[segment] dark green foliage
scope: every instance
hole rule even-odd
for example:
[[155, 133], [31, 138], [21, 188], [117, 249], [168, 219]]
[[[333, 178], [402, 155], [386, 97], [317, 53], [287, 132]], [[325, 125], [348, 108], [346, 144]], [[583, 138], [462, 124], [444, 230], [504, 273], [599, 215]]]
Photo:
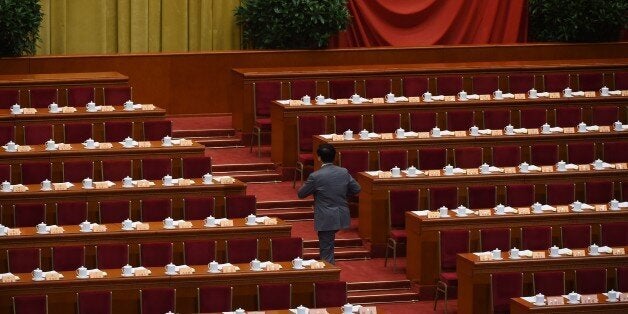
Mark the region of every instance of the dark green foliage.
[[0, 0], [0, 56], [19, 56], [23, 54], [34, 54], [36, 49], [36, 42], [39, 38], [39, 27], [41, 23], [43, 15], [41, 11], [41, 6], [38, 0]]
[[628, 22], [628, 0], [529, 0], [529, 36], [532, 41], [583, 42], [605, 42], [618, 40], [620, 31]]
[[252, 45], [253, 48], [270, 49], [302, 49], [326, 47], [330, 36], [346, 28], [349, 18], [349, 14], [346, 4], [346, 0], [242, 0], [241, 4], [235, 11], [236, 22], [243, 27], [243, 38], [246, 44]]

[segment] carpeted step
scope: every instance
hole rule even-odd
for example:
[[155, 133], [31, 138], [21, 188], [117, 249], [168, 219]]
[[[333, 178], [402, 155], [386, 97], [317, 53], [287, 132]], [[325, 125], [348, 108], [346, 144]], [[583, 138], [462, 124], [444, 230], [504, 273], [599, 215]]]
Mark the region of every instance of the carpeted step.
[[286, 221], [309, 220], [313, 220], [313, 211], [312, 207], [299, 207], [281, 208], [277, 208], [267, 209], [257, 207], [257, 215], [261, 216], [265, 216], [276, 217]]
[[216, 164], [212, 165], [212, 172], [220, 172], [243, 171], [261, 171], [276, 170], [277, 166], [273, 163], [261, 162], [251, 163], [227, 164]]
[[348, 292], [347, 298], [349, 303], [356, 304], [368, 304], [381, 303], [404, 302], [409, 302], [418, 301], [419, 297], [418, 293], [409, 289], [387, 289], [389, 290], [368, 291]]
[[[364, 245], [362, 239], [358, 238], [336, 238], [335, 241], [335, 246], [338, 247], [363, 247]], [[318, 240], [305, 240], [303, 243], [303, 247], [306, 248], [318, 248]]]
[[[370, 259], [370, 251], [363, 247], [340, 247], [336, 246], [334, 250], [335, 260], [347, 260], [366, 259]], [[319, 248], [304, 248], [303, 253], [303, 259], [319, 259]]]
[[250, 183], [281, 182], [281, 174], [276, 171], [272, 170], [267, 171], [237, 171], [221, 172], [217, 172], [213, 171], [214, 176], [230, 176], [239, 180], [243, 182]]
[[377, 290], [400, 289], [412, 289], [412, 282], [409, 280], [392, 280], [390, 281], [379, 281], [357, 282], [351, 282], [347, 283], [347, 290], [352, 292], [359, 291], [373, 291]]
[[191, 137], [187, 138], [207, 147], [213, 148], [238, 147], [243, 147], [241, 139], [237, 137], [229, 136], [216, 136], [212, 137]]
[[269, 201], [257, 202], [257, 209], [288, 209], [292, 207], [298, 207], [300, 208], [313, 206], [314, 201], [310, 199], [297, 199], [293, 200], [287, 200]]
[[219, 136], [224, 137], [224, 136], [235, 137], [236, 133], [235, 129], [188, 129], [184, 130], [172, 130], [173, 137], [183, 137], [188, 138], [195, 137], [199, 138], [206, 137], [215, 137]]

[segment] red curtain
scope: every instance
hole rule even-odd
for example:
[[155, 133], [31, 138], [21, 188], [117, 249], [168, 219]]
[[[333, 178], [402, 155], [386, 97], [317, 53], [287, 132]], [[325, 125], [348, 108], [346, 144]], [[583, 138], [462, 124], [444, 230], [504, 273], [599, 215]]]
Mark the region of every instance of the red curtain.
[[349, 0], [347, 4], [352, 18], [352, 24], [331, 42], [331, 46], [339, 48], [350, 47], [406, 46], [473, 44], [493, 44], [526, 42], [527, 33], [527, 0]]

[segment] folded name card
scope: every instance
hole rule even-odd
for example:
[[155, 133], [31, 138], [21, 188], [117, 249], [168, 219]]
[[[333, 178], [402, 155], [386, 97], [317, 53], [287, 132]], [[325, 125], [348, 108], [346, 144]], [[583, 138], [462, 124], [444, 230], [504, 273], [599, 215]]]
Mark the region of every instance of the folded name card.
[[419, 132], [418, 134], [418, 138], [430, 138], [430, 133], [428, 132]]
[[227, 177], [228, 176], [224, 177], [221, 177], [220, 179], [220, 183], [223, 184], [233, 184], [235, 181], [235, 179], [231, 177]]
[[529, 215], [530, 213], [530, 208], [518, 208], [517, 210], [518, 214], [523, 215]]
[[189, 229], [193, 227], [193, 226], [192, 222], [186, 221], [180, 221], [178, 224], [178, 228], [183, 229]]
[[479, 210], [478, 212], [478, 216], [482, 216], [480, 217], [487, 216], [491, 216], [491, 214], [492, 214], [490, 209], [482, 209], [484, 210]]
[[104, 112], [111, 112], [115, 110], [116, 109], [112, 106], [101, 106], [101, 111]]
[[552, 172], [554, 171], [554, 167], [552, 166], [542, 166], [541, 169], [542, 172]]
[[572, 256], [577, 257], [581, 257], [586, 255], [585, 252], [585, 250], [581, 249], [575, 249], [573, 250], [572, 251]]
[[591, 166], [587, 164], [588, 165], [578, 165], [578, 170], [581, 171], [589, 171], [591, 170]]
[[265, 268], [266, 271], [276, 271], [281, 269], [281, 265], [272, 263], [268, 263]]
[[628, 96], [628, 90], [622, 90], [621, 92], [621, 96]]
[[62, 190], [66, 190], [68, 189], [68, 185], [65, 183], [53, 183], [53, 190], [58, 191]]
[[22, 110], [23, 114], [33, 114], [37, 113], [37, 110], [34, 108], [23, 108]]
[[324, 262], [313, 262], [312, 264], [311, 262], [310, 268], [313, 269], [323, 269], [325, 266]]
[[13, 186], [12, 189], [13, 192], [24, 192], [28, 191], [28, 187], [23, 185], [15, 185], [17, 186]]
[[486, 253], [484, 254], [480, 254], [479, 256], [479, 260], [482, 261], [492, 261], [493, 259], [492, 254], [490, 253]]
[[289, 106], [300, 106], [304, 103], [300, 100], [290, 100], [289, 102]]
[[587, 97], [595, 97], [597, 96], [595, 91], [585, 91], [584, 96]]
[[99, 143], [101, 144], [97, 147], [100, 149], [110, 149], [114, 146], [113, 145], [112, 143]]
[[608, 206], [605, 204], [599, 204], [594, 206], [594, 210], [597, 212], [606, 211], [608, 210]]
[[141, 110], [154, 110], [157, 108], [152, 104], [145, 104], [141, 105]]
[[504, 168], [504, 173], [517, 173], [517, 171], [515, 167], [504, 167], [503, 170]]
[[107, 229], [106, 225], [95, 225], [92, 227], [92, 231], [95, 232], [106, 232], [107, 230]]
[[456, 97], [454, 96], [444, 96], [444, 101], [449, 102], [451, 102], [456, 101]]
[[21, 235], [21, 229], [17, 228], [9, 228], [7, 231], [7, 235], [10, 236], [16, 236]]
[[59, 280], [61, 275], [55, 272], [50, 272], [45, 274], [45, 280]]
[[18, 146], [17, 149], [18, 152], [27, 152], [32, 150], [32, 147], [30, 146]]
[[148, 141], [139, 141], [138, 143], [138, 147], [144, 147], [142, 148], [151, 147], [151, 143]]
[[179, 186], [188, 186], [194, 184], [194, 181], [190, 179], [179, 179], [178, 182], [177, 182]]
[[94, 182], [93, 185], [95, 189], [105, 189], [109, 188], [109, 184], [106, 182]]
[[440, 218], [440, 216], [439, 212], [435, 211], [436, 212], [429, 211], [427, 214], [427, 218], [429, 219], [433, 219]]
[[491, 95], [485, 94], [481, 94], [483, 95], [479, 95], [479, 99], [482, 100], [491, 100]]
[[421, 102], [421, 97], [411, 96], [413, 97], [408, 97], [409, 102], [412, 103], [417, 103]]
[[556, 92], [553, 92], [549, 93], [549, 98], [555, 99], [556, 98], [560, 98], [560, 93]]
[[219, 225], [222, 227], [229, 227], [233, 226], [233, 222], [232, 220], [224, 219], [226, 220], [221, 220]]
[[491, 130], [491, 135], [494, 136], [502, 136], [503, 134], [503, 130]]
[[195, 271], [195, 269], [191, 267], [180, 267], [179, 270], [179, 274], [182, 275], [193, 274]]
[[581, 303], [583, 304], [587, 304], [598, 303], [598, 298], [596, 294], [592, 294], [588, 295], [581, 295]]
[[441, 176], [441, 171], [439, 170], [428, 170], [427, 173], [428, 176]]
[[528, 129], [527, 132], [527, 134], [532, 135], [537, 135], [539, 134], [539, 130], [537, 129]]
[[532, 257], [532, 258], [536, 259], [545, 258], [546, 256], [545, 252], [533, 252]]
[[571, 134], [575, 133], [575, 128], [571, 127], [567, 127], [563, 128], [563, 133], [567, 134]]
[[69, 144], [61, 143], [63, 144], [58, 144], [58, 150], [71, 150], [72, 148], [73, 147]]
[[149, 276], [150, 274], [150, 270], [146, 269], [135, 269], [134, 274], [134, 276], [138, 277]]
[[466, 169], [466, 174], [469, 175], [478, 175], [479, 173], [479, 169], [473, 168], [469, 169]]
[[135, 229], [138, 230], [149, 230], [150, 227], [148, 223], [137, 223]]
[[514, 94], [514, 99], [519, 100], [527, 99], [526, 98], [526, 94], [520, 93], [516, 94]]
[[223, 266], [222, 271], [224, 273], [233, 273], [237, 271], [238, 269], [238, 267], [236, 266]]
[[50, 227], [50, 234], [62, 234], [64, 232], [64, 228], [62, 227], [58, 227], [58, 226], [56, 227], [52, 226], [54, 227]]
[[381, 136], [382, 139], [387, 139], [385, 140], [393, 139], [393, 134], [391, 133], [382, 133]]
[[341, 105], [345, 105], [349, 104], [349, 100], [347, 99], [337, 99], [336, 102], [336, 104]]
[[454, 131], [454, 137], [466, 137], [467, 135], [467, 131]]
[[342, 141], [344, 140], [344, 136], [342, 135], [337, 135], [333, 134], [331, 139], [333, 140], [331, 141]]
[[384, 98], [373, 98], [372, 101], [373, 104], [380, 104], [384, 103]]
[[137, 181], [137, 186], [140, 187], [148, 187], [150, 186], [150, 182], [146, 180], [141, 180]]
[[15, 282], [20, 278], [12, 274], [6, 274], [2, 276], [1, 277], [1, 282], [4, 283], [11, 283]]
[[628, 168], [628, 163], [616, 163], [615, 166], [615, 168], [620, 170], [624, 170]]
[[611, 132], [610, 126], [600, 126], [598, 130], [598, 131], [602, 133], [606, 133]]
[[549, 296], [545, 299], [547, 299], [547, 304], [550, 305], [564, 305], [564, 298], [561, 296], [555, 296], [551, 297]]
[[180, 146], [191, 146], [193, 145], [193, 141], [191, 140], [185, 139], [181, 139], [180, 142]]
[[379, 178], [392, 178], [392, 173], [389, 171], [380, 171], [378, 175]]
[[90, 271], [88, 276], [92, 279], [97, 279], [105, 277], [106, 273], [102, 271]]
[[612, 255], [625, 255], [625, 248], [613, 248], [612, 251]]
[[277, 225], [277, 219], [275, 218], [268, 218], [264, 220], [263, 224], [266, 225]]
[[73, 113], [77, 111], [78, 110], [74, 107], [62, 107], [61, 110], [62, 113]]
[[556, 212], [559, 213], [569, 213], [569, 208], [568, 206], [560, 205], [561, 206], [556, 206]]

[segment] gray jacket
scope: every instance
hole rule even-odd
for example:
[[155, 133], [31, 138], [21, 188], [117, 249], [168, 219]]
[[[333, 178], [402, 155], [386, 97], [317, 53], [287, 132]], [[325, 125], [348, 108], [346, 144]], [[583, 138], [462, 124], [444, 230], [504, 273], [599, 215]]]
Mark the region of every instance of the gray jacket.
[[347, 203], [347, 196], [356, 194], [360, 192], [360, 186], [348, 172], [346, 169], [332, 164], [326, 164], [320, 169], [312, 173], [298, 192], [299, 198], [304, 198], [310, 195], [314, 195], [315, 202], [314, 209], [314, 217], [315, 229], [318, 231], [327, 231], [344, 229], [350, 227], [350, 215]]

